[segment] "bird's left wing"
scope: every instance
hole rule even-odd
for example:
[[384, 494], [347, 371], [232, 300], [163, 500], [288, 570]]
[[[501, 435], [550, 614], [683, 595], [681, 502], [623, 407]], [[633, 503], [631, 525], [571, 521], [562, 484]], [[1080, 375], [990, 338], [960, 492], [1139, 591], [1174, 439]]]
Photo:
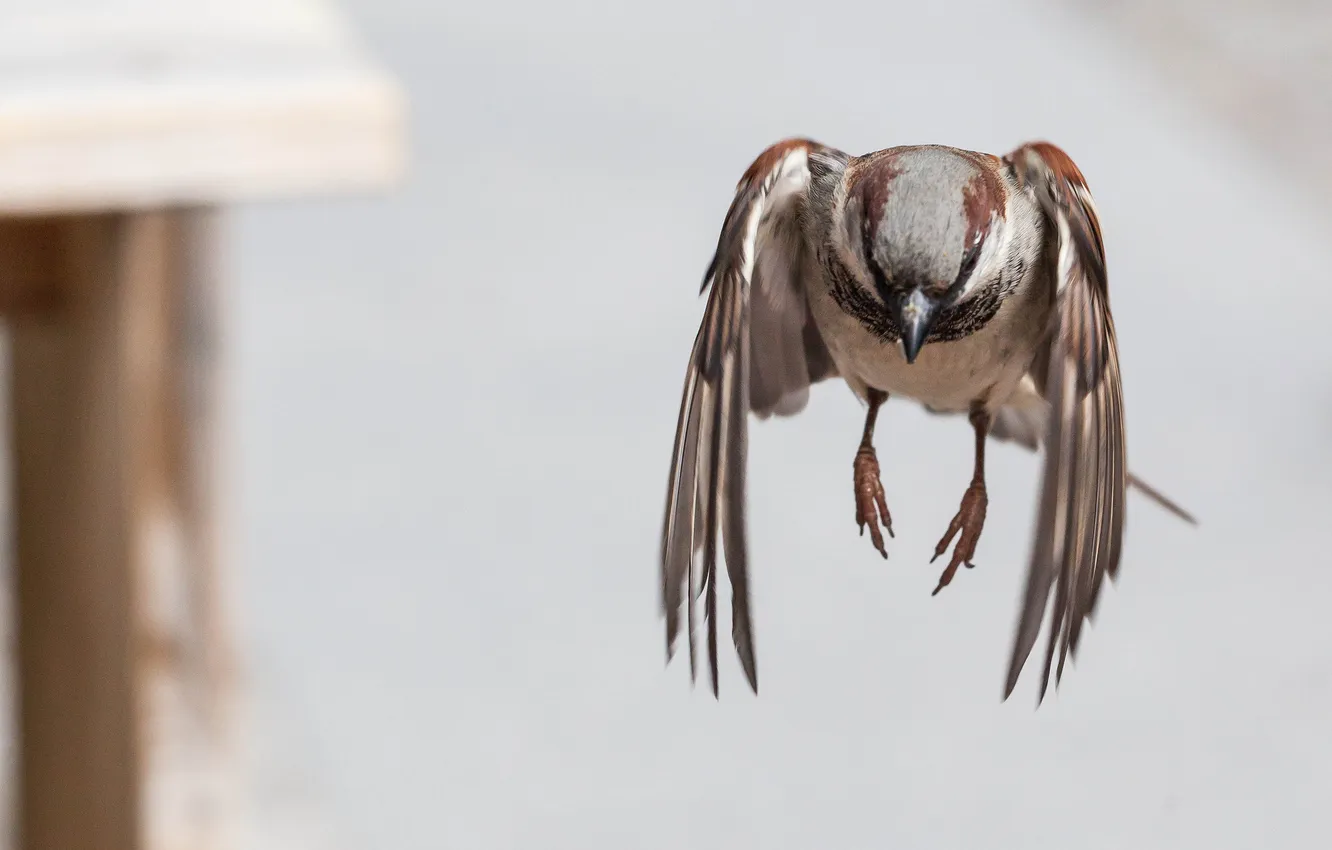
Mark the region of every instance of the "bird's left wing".
[[747, 418], [751, 411], [760, 416], [793, 414], [804, 406], [810, 384], [836, 374], [829, 352], [809, 313], [803, 277], [807, 264], [801, 214], [812, 174], [845, 168], [847, 155], [805, 139], [789, 139], [770, 146], [752, 163], [739, 182], [704, 281], [704, 290], [711, 288], [687, 370], [670, 471], [661, 545], [662, 596], [669, 660], [679, 628], [681, 602], [686, 606], [691, 672], [695, 672], [695, 599], [703, 593], [712, 690], [717, 694], [716, 567], [719, 536], [732, 590], [732, 638], [750, 686], [757, 692], [757, 678], [750, 611], [745, 516]]
[[1082, 625], [1093, 611], [1105, 575], [1114, 576], [1119, 564], [1123, 534], [1125, 497], [1128, 484], [1121, 378], [1114, 325], [1109, 307], [1104, 247], [1095, 207], [1082, 173], [1062, 150], [1046, 142], [1023, 145], [1005, 158], [1020, 185], [1032, 194], [1044, 212], [1049, 239], [1058, 239], [1057, 268], [1053, 270], [1055, 305], [1042, 384], [1049, 407], [1044, 432], [1045, 460], [1036, 528], [1004, 696], [1010, 695], [1039, 634], [1052, 589], [1055, 599], [1040, 693], [1046, 692], [1056, 646], [1059, 651], [1057, 682], [1068, 653], [1076, 650]]

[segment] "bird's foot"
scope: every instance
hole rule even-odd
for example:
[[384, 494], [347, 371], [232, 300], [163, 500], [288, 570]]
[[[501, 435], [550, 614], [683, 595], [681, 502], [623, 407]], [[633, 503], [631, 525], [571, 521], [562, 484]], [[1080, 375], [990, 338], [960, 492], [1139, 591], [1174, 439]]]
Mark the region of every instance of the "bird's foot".
[[959, 566], [963, 564], [968, 568], [974, 568], [972, 561], [984, 524], [988, 501], [986, 490], [983, 483], [971, 485], [964, 494], [959, 511], [951, 521], [947, 531], [936, 547], [932, 563], [945, 553], [953, 539], [960, 530], [961, 534], [948, 565], [941, 575], [937, 586], [932, 595], [936, 594], [951, 582]]
[[854, 463], [854, 483], [856, 507], [856, 519], [862, 537], [868, 524], [873, 545], [885, 559], [888, 558], [882, 534], [879, 528], [880, 521], [890, 537], [893, 536], [891, 516], [887, 508], [884, 490], [880, 478], [880, 470], [875, 451], [871, 446], [862, 446], [857, 452]]

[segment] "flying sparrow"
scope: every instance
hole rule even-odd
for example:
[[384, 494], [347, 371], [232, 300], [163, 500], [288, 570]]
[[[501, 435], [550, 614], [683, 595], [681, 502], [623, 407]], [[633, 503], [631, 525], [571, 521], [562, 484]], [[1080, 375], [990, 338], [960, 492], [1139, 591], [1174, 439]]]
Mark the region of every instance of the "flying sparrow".
[[1044, 474], [1024, 596], [1013, 644], [1004, 698], [1010, 695], [1041, 628], [1052, 589], [1055, 600], [1040, 693], [1045, 694], [1057, 646], [1059, 681], [1066, 656], [1077, 649], [1083, 623], [1093, 612], [1104, 577], [1118, 572], [1127, 488], [1132, 485], [1190, 523], [1192, 517], [1127, 471], [1121, 380], [1100, 225], [1086, 182], [1071, 158], [1047, 141], [1025, 144], [1003, 158], [942, 145], [896, 147], [856, 157], [806, 139], [787, 139], [764, 150], [741, 177], [702, 286], [710, 291], [687, 371], [670, 470], [661, 553], [662, 595], [670, 660], [685, 603], [692, 677], [695, 672], [695, 600], [703, 595], [712, 691], [718, 691], [716, 616], [718, 546], [732, 586], [732, 637], [750, 687], [758, 691], [749, 598], [745, 508], [747, 418], [794, 415], [806, 406], [811, 384], [839, 375], [869, 407], [853, 465], [856, 521], [886, 559], [882, 531], [893, 533], [873, 441], [878, 410], [892, 393], [914, 400], [935, 414], [966, 414], [975, 432], [974, 473], [934, 558], [956, 543], [934, 593], [950, 583], [960, 565], [971, 567], [988, 508], [983, 459], [988, 436], [1044, 450]]

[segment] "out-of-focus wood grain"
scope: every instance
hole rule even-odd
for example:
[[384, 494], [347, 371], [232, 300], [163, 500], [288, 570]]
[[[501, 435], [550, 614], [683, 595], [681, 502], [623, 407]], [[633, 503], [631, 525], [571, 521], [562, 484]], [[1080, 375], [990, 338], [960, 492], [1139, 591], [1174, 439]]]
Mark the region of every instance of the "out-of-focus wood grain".
[[405, 101], [394, 80], [363, 55], [349, 30], [322, 0], [0, 0], [0, 312], [12, 320], [12, 432], [16, 524], [15, 611], [19, 643], [17, 809], [22, 847], [34, 850], [223, 850], [264, 833], [243, 778], [235, 668], [223, 568], [223, 505], [218, 352], [220, 291], [215, 209], [232, 201], [383, 187], [400, 176], [405, 161]]
[[233, 2], [171, 2], [167, 0], [55, 0], [39, 3], [0, 1], [0, 213], [144, 208], [377, 187], [396, 179], [403, 169], [405, 101], [393, 80], [364, 57], [342, 21], [322, 3], [311, 0], [237, 0]]
[[60, 220], [54, 217], [39, 218], [0, 219], [0, 314], [6, 315], [39, 312], [52, 308], [59, 296], [62, 258], [59, 251]]
[[239, 847], [236, 831], [246, 826], [236, 761], [229, 623], [224, 621], [221, 597], [224, 584], [215, 555], [218, 528], [213, 515], [222, 497], [213, 486], [216, 376], [218, 278], [219, 272], [213, 210], [180, 208], [153, 216], [163, 247], [163, 297], [153, 305], [154, 344], [160, 353], [147, 371], [151, 376], [149, 414], [158, 451], [150, 462], [151, 535], [137, 587], [142, 637], [137, 669], [143, 694], [144, 824], [142, 846], [151, 850], [217, 850]]
[[237, 832], [251, 826], [240, 782], [232, 634], [225, 598], [228, 587], [219, 557], [222, 506], [226, 499], [220, 476], [219, 427], [221, 276], [216, 212], [208, 209], [173, 210], [166, 219], [168, 293], [162, 305], [164, 361], [158, 375], [160, 394], [154, 413], [161, 430], [162, 464], [157, 489], [156, 545], [141, 587], [146, 641], [140, 670], [151, 705], [144, 722], [153, 739], [145, 749], [146, 849], [222, 850], [244, 846]]
[[57, 237], [67, 261], [67, 297], [59, 314], [15, 323], [12, 342], [13, 393], [11, 408], [16, 496], [16, 568], [19, 693], [20, 786], [18, 799], [20, 846], [29, 850], [132, 850], [142, 847], [142, 763], [135, 590], [148, 542], [150, 473], [157, 446], [146, 409], [152, 400], [147, 378], [160, 351], [153, 304], [161, 300], [161, 242], [154, 237], [155, 222], [108, 214], [71, 223]]
[[213, 216], [204, 210], [57, 218], [30, 233], [32, 247], [58, 257], [60, 303], [48, 311], [18, 318], [12, 332], [14, 476], [17, 496], [17, 600], [20, 694], [19, 826], [24, 849], [207, 850], [235, 847], [235, 831], [245, 827], [235, 750], [229, 632], [217, 562], [219, 489], [216, 485], [216, 302]]
[[175, 218], [178, 239], [173, 276], [177, 286], [172, 306], [171, 402], [167, 411], [172, 477], [172, 501], [178, 508], [187, 578], [182, 608], [190, 626], [187, 642], [201, 719], [213, 734], [225, 735], [231, 732], [236, 663], [231, 637], [229, 590], [222, 565], [229, 560], [225, 545], [230, 487], [225, 473], [228, 435], [223, 425], [223, 364], [226, 266], [222, 256], [223, 216], [215, 209], [197, 208], [180, 211]]

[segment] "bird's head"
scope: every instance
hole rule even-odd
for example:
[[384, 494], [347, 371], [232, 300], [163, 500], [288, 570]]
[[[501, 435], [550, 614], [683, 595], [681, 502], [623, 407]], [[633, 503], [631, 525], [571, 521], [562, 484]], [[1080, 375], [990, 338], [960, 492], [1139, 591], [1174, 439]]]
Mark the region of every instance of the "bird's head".
[[977, 268], [988, 238], [1003, 217], [1006, 192], [1000, 175], [998, 160], [952, 148], [929, 146], [891, 149], [867, 157], [853, 175], [847, 196], [846, 241], [868, 271], [868, 284], [898, 326], [906, 360], [913, 363], [941, 315], [974, 294]]

